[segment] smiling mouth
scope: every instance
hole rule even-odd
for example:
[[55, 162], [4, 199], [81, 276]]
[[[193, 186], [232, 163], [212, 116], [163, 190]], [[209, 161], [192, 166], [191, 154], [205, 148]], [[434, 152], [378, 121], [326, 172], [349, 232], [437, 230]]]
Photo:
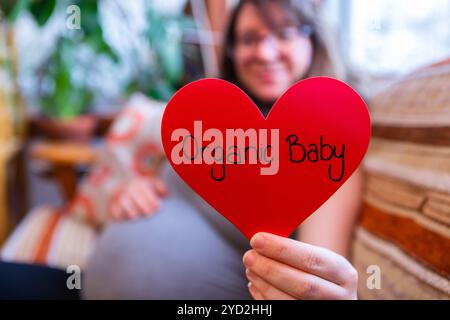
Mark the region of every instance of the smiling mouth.
[[257, 78], [264, 83], [271, 84], [275, 82], [276, 82], [277, 78], [279, 78], [281, 72], [281, 68], [262, 68], [258, 70], [257, 69], [256, 74]]

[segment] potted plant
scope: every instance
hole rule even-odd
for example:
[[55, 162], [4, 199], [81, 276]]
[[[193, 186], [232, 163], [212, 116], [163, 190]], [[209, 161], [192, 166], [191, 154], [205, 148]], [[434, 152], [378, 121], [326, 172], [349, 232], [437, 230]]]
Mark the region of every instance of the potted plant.
[[[41, 134], [53, 139], [63, 139], [86, 140], [90, 138], [96, 127], [96, 121], [94, 117], [85, 114], [93, 101], [94, 91], [87, 83], [77, 82], [73, 75], [73, 70], [77, 65], [76, 53], [81, 48], [87, 48], [98, 55], [106, 55], [117, 62], [118, 58], [103, 38], [103, 31], [99, 18], [98, 1], [88, 0], [78, 0], [57, 2], [56, 0], [3, 0], [0, 4], [0, 17], [4, 16], [3, 22], [7, 28], [7, 36], [8, 52], [15, 56], [14, 40], [14, 23], [21, 13], [27, 11], [32, 15], [39, 26], [43, 27], [54, 14], [63, 14], [60, 9], [65, 10], [68, 4], [78, 6], [82, 15], [80, 30], [69, 30], [59, 35], [52, 52], [46, 60], [37, 71], [39, 79], [38, 104], [41, 108], [41, 114], [32, 121], [33, 127]], [[13, 95], [16, 114], [13, 118], [24, 118], [24, 112], [20, 97], [20, 92], [17, 82], [17, 58], [11, 55], [5, 64], [14, 86]]]
[[[60, 35], [51, 54], [37, 71], [39, 81], [38, 98], [41, 109], [41, 115], [34, 122], [35, 126], [39, 132], [52, 139], [63, 140], [87, 141], [92, 137], [97, 125], [95, 116], [87, 114], [95, 95], [94, 89], [88, 84], [87, 75], [93, 70], [98, 57], [105, 55], [117, 63], [118, 58], [103, 38], [103, 30], [99, 20], [98, 1], [84, 0], [71, 1], [72, 5], [77, 5], [82, 13], [81, 25], [79, 30], [70, 30]], [[80, 61], [79, 54], [80, 50], [89, 50], [91, 59]], [[82, 72], [85, 76], [79, 77], [73, 76], [78, 72]]]

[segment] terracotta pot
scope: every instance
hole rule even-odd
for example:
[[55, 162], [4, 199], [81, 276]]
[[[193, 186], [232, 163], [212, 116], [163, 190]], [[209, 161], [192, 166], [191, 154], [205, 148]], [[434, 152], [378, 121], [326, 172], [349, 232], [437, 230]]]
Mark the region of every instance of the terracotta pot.
[[33, 121], [36, 133], [45, 137], [51, 140], [65, 141], [87, 142], [91, 139], [95, 132], [97, 124], [97, 119], [91, 115], [82, 115], [69, 119], [58, 119], [42, 116], [34, 119]]

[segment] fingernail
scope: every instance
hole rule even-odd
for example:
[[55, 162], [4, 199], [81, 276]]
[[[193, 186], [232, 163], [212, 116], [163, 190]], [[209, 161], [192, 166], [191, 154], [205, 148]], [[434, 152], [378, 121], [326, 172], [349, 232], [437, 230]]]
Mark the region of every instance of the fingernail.
[[252, 284], [250, 281], [248, 284], [248, 288], [251, 289], [252, 288]]
[[251, 266], [255, 259], [255, 253], [251, 250], [244, 255], [244, 257], [243, 261], [246, 266], [249, 267]]
[[253, 281], [254, 280], [253, 273], [253, 272], [248, 269], [246, 269], [246, 277], [247, 277], [249, 281]]
[[265, 240], [263, 235], [259, 234], [257, 234], [251, 239], [250, 244], [253, 248], [261, 250], [263, 249]]

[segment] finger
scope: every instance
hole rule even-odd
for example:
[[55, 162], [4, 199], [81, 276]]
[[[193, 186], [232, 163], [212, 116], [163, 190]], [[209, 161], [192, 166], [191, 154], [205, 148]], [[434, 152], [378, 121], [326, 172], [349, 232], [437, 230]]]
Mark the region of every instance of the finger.
[[343, 257], [329, 250], [291, 239], [282, 237], [268, 233], [257, 233], [252, 238], [250, 243], [257, 252], [267, 257], [293, 267], [318, 276], [325, 279], [341, 285], [353, 281], [350, 277], [354, 276], [348, 271], [353, 271], [351, 264]]
[[132, 194], [132, 199], [137, 207], [139, 211], [138, 212], [139, 215], [147, 215], [151, 214], [156, 210], [159, 205], [159, 202], [153, 192], [146, 187], [144, 187], [139, 189], [139, 192], [136, 192]]
[[144, 196], [136, 194], [130, 195], [130, 199], [134, 204], [137, 210], [136, 214], [139, 216], [143, 216], [148, 214], [152, 212], [153, 210], [152, 204], [147, 201]]
[[248, 269], [246, 269], [246, 274], [247, 278], [254, 287], [255, 288], [264, 295], [265, 298], [269, 300], [295, 300], [295, 298], [279, 290]]
[[117, 189], [113, 191], [109, 200], [110, 204], [110, 214], [114, 220], [120, 220], [122, 216], [122, 212], [123, 210], [121, 204], [121, 200], [125, 193], [124, 192], [124, 186], [122, 186]]
[[126, 218], [127, 216], [127, 215], [123, 207], [122, 202], [124, 195], [125, 194], [121, 194], [120, 198], [116, 201], [115, 202], [111, 209], [111, 213], [114, 219], [117, 220], [121, 220]]
[[255, 273], [264, 280], [276, 288], [298, 299], [343, 299], [347, 298], [347, 293], [345, 289], [331, 282], [316, 276], [294, 268], [290, 266], [271, 259], [259, 254], [254, 250], [249, 250], [244, 256], [244, 263], [246, 267]]
[[163, 197], [168, 195], [168, 189], [164, 181], [159, 178], [155, 177], [154, 179], [153, 177], [153, 184], [154, 188], [158, 195], [163, 196]]
[[120, 217], [120, 208], [117, 204], [116, 206], [112, 206], [111, 211], [111, 215], [113, 219], [118, 220]]
[[121, 203], [119, 203], [116, 208], [114, 214], [114, 219], [117, 220], [122, 220], [129, 219], [128, 216], [128, 214], [124, 208], [123, 208]]
[[265, 299], [262, 293], [256, 288], [254, 286], [250, 281], [248, 284], [249, 291], [252, 296], [254, 299], [255, 300], [265, 300]]
[[144, 189], [143, 187], [142, 194], [144, 197], [145, 201], [147, 201], [149, 205], [152, 209], [159, 208], [160, 204], [159, 196], [156, 193], [153, 188], [149, 188], [147, 184]]
[[121, 201], [121, 206], [123, 210], [123, 214], [124, 218], [126, 218], [133, 219], [138, 217], [138, 210], [135, 205], [133, 201], [131, 200], [129, 196], [124, 196]]

